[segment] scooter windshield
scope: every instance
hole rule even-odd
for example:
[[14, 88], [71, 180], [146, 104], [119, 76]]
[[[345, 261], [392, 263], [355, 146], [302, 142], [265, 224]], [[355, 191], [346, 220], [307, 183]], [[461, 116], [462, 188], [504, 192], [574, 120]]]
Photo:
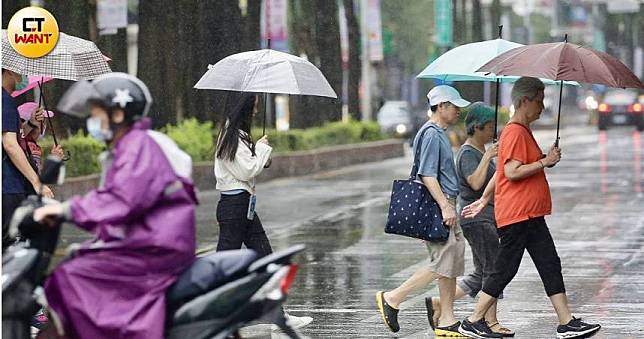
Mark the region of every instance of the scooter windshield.
[[60, 112], [81, 118], [85, 118], [89, 116], [89, 109], [88, 102], [93, 99], [98, 99], [101, 97], [90, 81], [78, 81], [68, 89], [60, 100], [57, 107]]

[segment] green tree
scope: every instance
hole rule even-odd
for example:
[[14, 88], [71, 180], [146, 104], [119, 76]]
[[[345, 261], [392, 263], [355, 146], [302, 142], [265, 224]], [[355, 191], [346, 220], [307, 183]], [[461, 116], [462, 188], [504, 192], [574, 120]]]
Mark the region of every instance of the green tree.
[[404, 2], [394, 1], [381, 1], [383, 26], [392, 32], [393, 55], [400, 61], [406, 74], [415, 74], [421, 71], [427, 64], [429, 56], [429, 52], [432, 46], [432, 36], [434, 21], [434, 10], [433, 1], [421, 0], [409, 0]]

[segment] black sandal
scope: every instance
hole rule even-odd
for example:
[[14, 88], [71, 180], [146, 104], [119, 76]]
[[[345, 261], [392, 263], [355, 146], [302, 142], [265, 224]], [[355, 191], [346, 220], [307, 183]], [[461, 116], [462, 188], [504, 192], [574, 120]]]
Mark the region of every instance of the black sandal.
[[[488, 323], [488, 326], [493, 333], [501, 334], [504, 337], [514, 337], [515, 335], [515, 331], [514, 333], [511, 329], [501, 326], [500, 325], [498, 321], [493, 323]], [[499, 331], [501, 331], [502, 332], [498, 332], [491, 329], [495, 326], [498, 325], [500, 326]]]
[[384, 291], [378, 291], [376, 295], [376, 301], [378, 309], [381, 315], [383, 321], [392, 332], [397, 332], [401, 329], [398, 323], [397, 317], [399, 310], [394, 308], [387, 303], [384, 297]]
[[434, 312], [433, 308], [432, 297], [425, 297], [425, 303], [427, 311], [427, 315], [429, 323], [430, 326], [432, 330], [435, 330], [436, 326], [436, 325], [433, 320]]

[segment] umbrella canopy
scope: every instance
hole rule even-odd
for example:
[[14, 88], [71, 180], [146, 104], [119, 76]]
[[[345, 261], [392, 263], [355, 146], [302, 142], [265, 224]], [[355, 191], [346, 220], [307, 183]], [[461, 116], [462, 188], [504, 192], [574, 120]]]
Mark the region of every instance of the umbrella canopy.
[[11, 93], [11, 97], [16, 97], [40, 85], [53, 79], [53, 78], [49, 77], [33, 76], [29, 75], [31, 76], [27, 76], [27, 82], [25, 85], [25, 87], [20, 90], [17, 90]]
[[202, 89], [224, 90], [246, 92], [305, 95], [310, 95], [337, 98], [336, 94], [320, 70], [308, 61], [290, 54], [268, 49], [244, 52], [226, 57], [214, 65], [209, 65], [208, 70], [196, 84], [193, 88]]
[[[495, 81], [497, 77], [495, 75], [476, 71], [483, 65], [497, 56], [507, 51], [524, 45], [499, 38], [497, 39], [478, 42], [461, 45], [446, 52], [439, 57], [427, 66], [422, 72], [417, 75], [417, 78], [428, 78], [439, 79], [443, 81]], [[517, 77], [500, 77], [502, 82], [506, 82]]]
[[529, 45], [510, 50], [502, 54], [483, 65], [478, 71], [483, 72], [489, 72], [500, 75], [529, 76], [556, 80], [584, 82], [622, 88], [644, 88], [642, 82], [621, 62], [608, 54], [566, 42]]
[[2, 67], [23, 75], [35, 75], [75, 81], [92, 79], [102, 74], [112, 72], [106, 59], [97, 47], [93, 42], [62, 33], [60, 33], [58, 42], [55, 48], [47, 55], [39, 58], [27, 58], [17, 53], [11, 46], [8, 40], [6, 30], [2, 30]]
[[[520, 78], [519, 76], [505, 75], [498, 75], [487, 72], [478, 72], [479, 68], [498, 56], [513, 49], [525, 46], [521, 44], [499, 38], [493, 40], [489, 40], [461, 45], [446, 52], [439, 57], [427, 66], [422, 72], [417, 75], [417, 78], [425, 78], [438, 79], [444, 81], [494, 81], [498, 80], [502, 83], [514, 82]], [[543, 78], [544, 84], [551, 85], [558, 84], [554, 80]], [[575, 82], [570, 82], [565, 84], [580, 86]]]

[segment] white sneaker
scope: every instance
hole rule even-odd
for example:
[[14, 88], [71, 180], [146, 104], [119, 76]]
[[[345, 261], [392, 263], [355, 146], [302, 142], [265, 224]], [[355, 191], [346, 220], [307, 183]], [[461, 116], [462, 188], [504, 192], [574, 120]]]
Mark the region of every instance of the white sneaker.
[[[296, 330], [304, 327], [310, 324], [313, 320], [313, 318], [308, 316], [304, 316], [300, 317], [291, 315], [285, 312], [285, 315], [287, 323], [292, 329]], [[272, 330], [275, 331], [280, 331], [280, 329], [277, 325], [273, 324], [272, 325]]]

